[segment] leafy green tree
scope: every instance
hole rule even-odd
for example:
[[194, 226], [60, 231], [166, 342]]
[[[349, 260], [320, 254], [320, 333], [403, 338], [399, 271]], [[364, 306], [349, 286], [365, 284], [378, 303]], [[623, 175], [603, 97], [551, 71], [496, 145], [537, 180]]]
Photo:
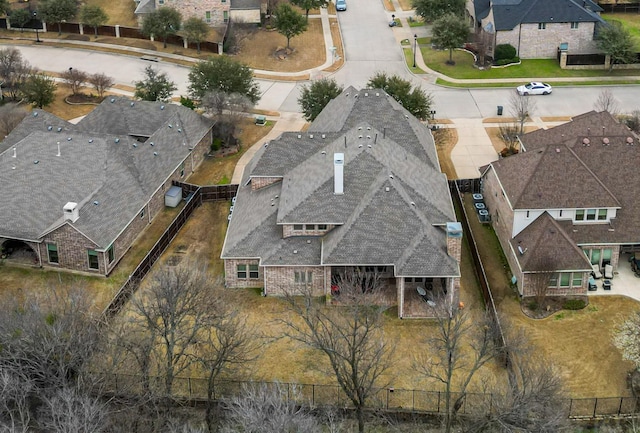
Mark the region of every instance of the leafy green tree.
[[310, 9], [325, 7], [328, 5], [328, 0], [291, 0], [291, 3], [305, 10], [305, 17], [308, 22], [308, 17]]
[[135, 82], [135, 91], [134, 96], [139, 99], [149, 101], [166, 101], [170, 99], [172, 94], [177, 88], [174, 82], [170, 81], [165, 73], [160, 73], [151, 66], [147, 66], [144, 71], [145, 79], [141, 81]]
[[435, 21], [432, 28], [432, 37], [431, 42], [436, 45], [449, 50], [449, 57], [448, 64], [454, 64], [452, 57], [453, 49], [461, 46], [467, 39], [469, 32], [469, 28], [465, 20], [453, 14], [447, 14]]
[[246, 95], [254, 105], [260, 98], [260, 90], [258, 84], [254, 79], [252, 70], [247, 66], [226, 56], [216, 56], [200, 62], [193, 66], [189, 74], [189, 92], [191, 97], [195, 99], [201, 100], [205, 94], [211, 91], [221, 91], [229, 94], [236, 93]]
[[612, 21], [606, 25], [601, 25], [598, 29], [597, 44], [599, 48], [603, 50], [606, 54], [610, 56], [610, 72], [616, 64], [624, 64], [633, 63], [636, 58], [634, 43], [632, 36], [629, 31], [622, 26], [620, 22], [616, 21]]
[[464, 17], [465, 11], [465, 0], [412, 0], [412, 3], [417, 15], [421, 16], [426, 22], [433, 22], [445, 15], [451, 13], [461, 18]]
[[290, 49], [290, 39], [306, 31], [308, 26], [308, 23], [304, 16], [295, 11], [288, 3], [279, 3], [274, 12], [274, 20], [273, 24], [279, 33], [287, 38], [287, 49]]
[[161, 7], [145, 17], [143, 21], [141, 31], [144, 35], [149, 36], [157, 37], [162, 39], [164, 48], [167, 48], [167, 36], [178, 33], [182, 19], [181, 14], [175, 9], [168, 7]]
[[82, 8], [80, 12], [80, 19], [83, 24], [86, 24], [94, 28], [94, 35], [97, 40], [98, 34], [97, 28], [105, 24], [108, 20], [108, 16], [104, 10], [99, 6], [95, 5], [91, 5], [85, 4]]
[[41, 109], [54, 101], [55, 97], [56, 84], [53, 78], [41, 72], [35, 72], [28, 76], [26, 80], [21, 87], [21, 92], [25, 100]]
[[195, 17], [191, 17], [186, 20], [183, 24], [182, 31], [187, 41], [195, 42], [197, 46], [197, 53], [200, 54], [200, 43], [205, 40], [208, 34], [210, 29], [206, 22], [199, 18]]
[[334, 79], [324, 78], [313, 82], [308, 86], [303, 86], [298, 102], [302, 109], [305, 119], [309, 121], [313, 121], [330, 101], [339, 95], [343, 90], [342, 86], [339, 86]]
[[25, 26], [32, 18], [31, 14], [28, 9], [17, 9], [10, 11], [9, 16], [10, 22], [12, 27], [17, 27], [21, 28], [21, 32], [23, 32]]
[[8, 1], [9, 0], [0, 0], [0, 15], [4, 14], [8, 14], [10, 10], [10, 5]]
[[384, 72], [377, 72], [368, 82], [367, 87], [372, 88], [379, 88], [383, 90], [391, 96], [413, 115], [419, 119], [426, 119], [433, 105], [433, 101], [432, 96], [419, 87], [413, 89], [410, 82], [397, 75], [389, 76]]
[[72, 20], [75, 16], [78, 10], [78, 5], [76, 0], [42, 0], [39, 5], [39, 15], [43, 21], [57, 23], [58, 27], [58, 35], [61, 35], [61, 24], [63, 21]]

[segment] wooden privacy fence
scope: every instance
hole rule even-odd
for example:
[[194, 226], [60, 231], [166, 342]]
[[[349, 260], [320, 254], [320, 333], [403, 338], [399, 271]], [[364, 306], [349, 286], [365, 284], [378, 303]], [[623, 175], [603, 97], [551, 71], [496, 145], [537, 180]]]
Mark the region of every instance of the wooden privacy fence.
[[[279, 387], [282, 398], [289, 402], [313, 408], [327, 406], [350, 409], [354, 406], [338, 385], [303, 384], [268, 382], [228, 381], [215, 381], [213, 388], [212, 399], [218, 401], [241, 395], [246, 386], [256, 386]], [[389, 411], [434, 414], [442, 414], [446, 409], [444, 392], [412, 389], [389, 388], [376, 388], [366, 408]], [[638, 399], [634, 397], [580, 398], [576, 399], [564, 399], [558, 409], [565, 417], [573, 419], [595, 419], [636, 415], [640, 412]], [[142, 393], [143, 383], [141, 376], [124, 374], [98, 373], [105, 390], [110, 394], [129, 397]], [[208, 381], [204, 378], [176, 377], [173, 383], [173, 398], [195, 403], [207, 401]], [[487, 393], [466, 393], [463, 403], [457, 413], [462, 415], [485, 416], [496, 411], [498, 406], [496, 403], [500, 396]], [[149, 390], [159, 396], [163, 395], [164, 377], [149, 377]], [[450, 401], [457, 401], [462, 393], [452, 392]]]
[[469, 245], [477, 279], [479, 281], [481, 292], [486, 308], [495, 324], [499, 332], [498, 332], [496, 344], [503, 349], [503, 360], [506, 367], [510, 369], [510, 361], [505, 338], [487, 277], [479, 252], [477, 245], [469, 224], [469, 219], [463, 204], [459, 184], [465, 185], [467, 193], [476, 193], [480, 191], [480, 179], [468, 179], [464, 180], [449, 181], [449, 186], [453, 200], [460, 210], [462, 217], [462, 221], [463, 231]]
[[224, 185], [198, 186], [174, 181], [173, 184], [182, 187], [183, 198], [188, 201], [170, 224], [118, 291], [102, 314], [107, 319], [113, 317], [123, 306], [138, 287], [141, 281], [164, 252], [197, 207], [205, 201], [230, 200], [237, 193], [238, 185]]

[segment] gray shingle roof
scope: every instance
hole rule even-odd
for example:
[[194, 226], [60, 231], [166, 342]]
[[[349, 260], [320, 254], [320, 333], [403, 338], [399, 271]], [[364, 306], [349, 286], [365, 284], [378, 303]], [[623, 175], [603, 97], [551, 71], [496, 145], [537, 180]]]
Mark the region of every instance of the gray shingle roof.
[[[591, 0], [491, 0], [491, 7], [496, 30], [500, 31], [511, 30], [523, 23], [557, 23], [580, 22], [605, 22], [596, 12], [601, 12], [603, 9]], [[487, 17], [486, 0], [476, 0], [476, 15], [478, 19]]]
[[[306, 132], [285, 134], [259, 150], [247, 169], [239, 190], [222, 254], [222, 258], [260, 257], [262, 265], [337, 265], [341, 264], [380, 265], [395, 265], [397, 275], [416, 276], [459, 276], [459, 268], [455, 260], [447, 255], [444, 225], [455, 218], [446, 178], [436, 166], [435, 146], [428, 130], [381, 92], [356, 90], [350, 87], [338, 98], [349, 97], [340, 104], [330, 103]], [[282, 224], [334, 224], [339, 225], [323, 237], [292, 237], [282, 240]], [[334, 195], [333, 153], [344, 153], [344, 195]], [[283, 181], [252, 192], [249, 182], [253, 176], [281, 177]], [[371, 120], [395, 118], [392, 122], [381, 121], [382, 128]], [[382, 117], [383, 110], [372, 106], [381, 106], [400, 115], [388, 113]], [[365, 121], [364, 113], [374, 114]]]
[[261, 0], [231, 0], [230, 5], [230, 10], [249, 10], [260, 9], [261, 5]]
[[[86, 124], [99, 125], [100, 113], [112, 113], [112, 109], [100, 110], [105, 104], [113, 104], [106, 101], [94, 111], [87, 124], [81, 121], [76, 128], [84, 130], [49, 131], [45, 123], [15, 143], [16, 159], [11, 148], [0, 154], [0, 180], [7, 189], [15, 192], [0, 197], [0, 208], [17, 218], [4, 218], [0, 220], [0, 236], [37, 240], [63, 223], [62, 208], [68, 202], [78, 202], [80, 218], [72, 225], [95, 243], [98, 249], [107, 248], [122, 230], [139, 212], [158, 188], [190, 153], [189, 146], [199, 141], [211, 127], [212, 121], [202, 118], [183, 106], [167, 111], [164, 127], [157, 121], [158, 128], [144, 144], [126, 136], [126, 129], [117, 124], [113, 117], [106, 115], [103, 125], [110, 125], [123, 134], [114, 135], [85, 131]], [[161, 112], [159, 103], [144, 103], [137, 101], [135, 106], [141, 107], [152, 118], [154, 109]], [[145, 128], [134, 124], [131, 129], [138, 131]], [[60, 142], [60, 157], [56, 154]], [[173, 122], [172, 128], [168, 128], [168, 122]]]

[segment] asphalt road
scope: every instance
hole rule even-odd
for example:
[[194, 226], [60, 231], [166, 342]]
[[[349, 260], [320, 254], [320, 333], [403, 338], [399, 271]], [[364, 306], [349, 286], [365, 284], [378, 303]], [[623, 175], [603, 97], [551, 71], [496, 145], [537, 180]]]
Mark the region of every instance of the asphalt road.
[[[479, 89], [450, 89], [437, 86], [409, 73], [404, 63], [401, 50], [387, 24], [388, 18], [380, 3], [363, 0], [349, 0], [348, 10], [338, 14], [345, 46], [345, 66], [331, 76], [341, 84], [362, 88], [376, 71], [402, 75], [433, 95], [438, 118], [483, 118], [495, 116], [497, 105], [503, 105], [507, 116], [510, 96], [515, 90], [509, 88]], [[32, 65], [47, 71], [60, 72], [72, 67], [91, 73], [103, 72], [112, 77], [117, 83], [129, 85], [143, 78], [144, 67], [151, 65], [165, 73], [178, 85], [177, 95], [187, 95], [189, 68], [165, 62], [149, 62], [136, 57], [74, 49], [39, 46], [16, 46]], [[536, 107], [534, 111], [537, 116], [563, 116], [580, 114], [592, 109], [604, 86], [578, 86], [574, 87], [555, 87], [553, 94], [546, 96], [534, 96]], [[267, 80], [258, 80], [262, 93], [262, 98], [257, 108], [284, 112], [300, 112], [297, 100], [302, 82], [278, 82]], [[629, 112], [640, 109], [640, 86], [608, 86], [619, 104], [619, 112]]]

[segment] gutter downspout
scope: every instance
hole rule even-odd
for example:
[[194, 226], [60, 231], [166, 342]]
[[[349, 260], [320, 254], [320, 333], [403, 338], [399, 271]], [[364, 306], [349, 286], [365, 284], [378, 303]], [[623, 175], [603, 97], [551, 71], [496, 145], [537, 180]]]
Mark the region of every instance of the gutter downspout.
[[520, 53], [521, 37], [521, 29], [522, 23], [520, 23], [519, 26], [518, 47], [517, 52], [518, 57], [520, 57]]

